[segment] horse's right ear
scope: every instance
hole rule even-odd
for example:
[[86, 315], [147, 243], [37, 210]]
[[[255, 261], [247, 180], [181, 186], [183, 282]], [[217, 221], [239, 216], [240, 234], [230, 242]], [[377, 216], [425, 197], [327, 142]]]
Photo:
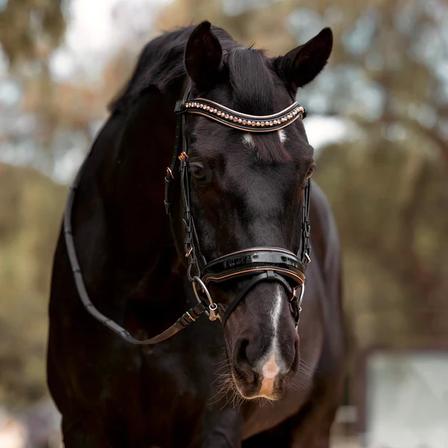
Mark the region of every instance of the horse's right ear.
[[222, 60], [222, 48], [220, 42], [211, 30], [211, 25], [209, 21], [204, 21], [197, 26], [192, 32], [187, 43], [185, 51], [185, 65], [187, 73], [196, 85], [200, 88], [205, 88], [210, 87], [220, 71]]
[[332, 32], [330, 28], [324, 28], [319, 34], [304, 44], [292, 50], [284, 56], [274, 59], [274, 66], [277, 72], [289, 87], [291, 91], [295, 93], [298, 88], [303, 86], [311, 81], [316, 77], [326, 64], [332, 50], [333, 40]]

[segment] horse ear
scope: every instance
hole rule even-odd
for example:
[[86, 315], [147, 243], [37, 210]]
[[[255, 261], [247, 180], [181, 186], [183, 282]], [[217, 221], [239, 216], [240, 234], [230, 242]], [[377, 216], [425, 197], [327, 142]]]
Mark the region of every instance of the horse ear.
[[211, 85], [220, 71], [222, 59], [222, 48], [218, 39], [211, 30], [211, 25], [209, 21], [204, 21], [197, 26], [192, 32], [187, 43], [185, 51], [185, 66], [188, 74], [197, 86], [204, 88]]
[[279, 57], [274, 60], [274, 67], [281, 78], [287, 83], [291, 90], [295, 91], [311, 81], [317, 76], [326, 64], [331, 52], [333, 43], [333, 35], [330, 28], [324, 28], [321, 32], [306, 43], [293, 49], [284, 56]]

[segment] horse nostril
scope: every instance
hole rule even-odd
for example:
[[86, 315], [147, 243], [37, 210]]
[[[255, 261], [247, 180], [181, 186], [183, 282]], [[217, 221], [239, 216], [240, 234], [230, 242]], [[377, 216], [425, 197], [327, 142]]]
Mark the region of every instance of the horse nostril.
[[255, 373], [248, 357], [249, 340], [245, 339], [241, 339], [237, 344], [235, 351], [235, 367], [239, 374], [243, 375], [247, 381], [251, 382], [255, 380]]
[[250, 342], [246, 339], [241, 339], [243, 340], [240, 340], [237, 346], [236, 353], [236, 360], [238, 364], [242, 364], [244, 363], [249, 364], [249, 362], [247, 356], [247, 348]]

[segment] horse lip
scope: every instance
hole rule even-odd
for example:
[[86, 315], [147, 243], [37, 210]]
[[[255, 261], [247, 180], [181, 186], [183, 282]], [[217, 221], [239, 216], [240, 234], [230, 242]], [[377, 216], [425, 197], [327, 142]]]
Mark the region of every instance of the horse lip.
[[231, 370], [232, 377], [235, 388], [238, 393], [242, 398], [247, 400], [264, 399], [271, 401], [276, 401], [280, 399], [282, 395], [281, 390], [283, 381], [279, 378], [275, 378], [270, 393], [266, 390], [262, 390], [262, 381], [259, 375], [255, 374], [255, 380], [252, 382], [247, 382], [244, 378], [238, 371], [238, 370], [232, 367]]

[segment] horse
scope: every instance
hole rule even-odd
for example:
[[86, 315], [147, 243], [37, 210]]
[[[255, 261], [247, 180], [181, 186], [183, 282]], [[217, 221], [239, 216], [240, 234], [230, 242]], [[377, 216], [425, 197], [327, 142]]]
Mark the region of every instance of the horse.
[[270, 58], [262, 51], [239, 44], [225, 30], [205, 22], [159, 35], [145, 46], [129, 80], [110, 105], [110, 116], [99, 132], [71, 190], [54, 257], [49, 308], [47, 379], [51, 395], [61, 414], [64, 443], [67, 448], [114, 447], [152, 448], [239, 447], [328, 447], [330, 430], [343, 389], [345, 346], [341, 291], [340, 245], [331, 209], [321, 189], [310, 179], [314, 169], [313, 149], [303, 128], [304, 108], [295, 101], [297, 90], [314, 79], [326, 64], [332, 49], [332, 31], [328, 28], [283, 56]]

